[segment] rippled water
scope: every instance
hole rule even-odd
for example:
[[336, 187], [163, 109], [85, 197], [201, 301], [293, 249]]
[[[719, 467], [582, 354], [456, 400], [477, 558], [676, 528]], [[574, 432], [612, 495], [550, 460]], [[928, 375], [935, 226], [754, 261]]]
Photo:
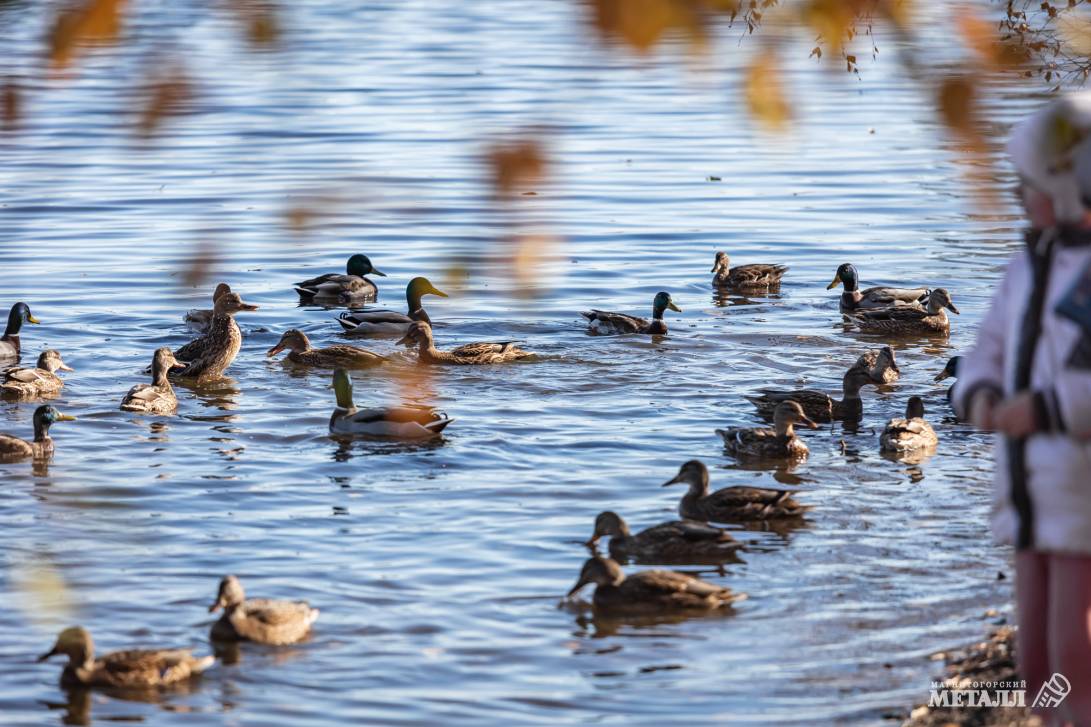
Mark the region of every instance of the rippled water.
[[[17, 724], [143, 719], [152, 724], [261, 724], [736, 720], [751, 723], [875, 721], [924, 697], [934, 668], [930, 652], [981, 635], [985, 609], [1010, 599], [1007, 552], [988, 544], [985, 523], [990, 462], [985, 438], [952, 421], [934, 376], [948, 356], [966, 347], [1020, 224], [1009, 210], [977, 215], [924, 94], [901, 77], [889, 54], [855, 78], [815, 70], [802, 47], [790, 70], [805, 122], [786, 140], [754, 134], [741, 110], [733, 54], [724, 52], [697, 69], [673, 52], [637, 61], [593, 44], [574, 3], [433, 3], [295, 3], [281, 53], [246, 53], [223, 17], [147, 2], [136, 33], [183, 51], [203, 94], [197, 107], [144, 150], [125, 131], [125, 88], [151, 56], [144, 41], [102, 51], [69, 80], [32, 81], [23, 131], [0, 139], [0, 304], [26, 299], [43, 323], [24, 332], [27, 351], [56, 346], [75, 369], [57, 405], [80, 420], [53, 428], [58, 450], [50, 466], [0, 464], [0, 539], [7, 607], [0, 612], [0, 722]], [[658, 487], [695, 456], [710, 464], [714, 485], [798, 483], [814, 511], [808, 527], [787, 533], [746, 532], [746, 562], [704, 574], [751, 595], [733, 617], [633, 624], [596, 621], [558, 602], [577, 577], [596, 512], [614, 508], [638, 528], [672, 517], [681, 492]], [[341, 265], [360, 250], [384, 270], [379, 303], [402, 309], [405, 281], [425, 273], [452, 296], [426, 300], [441, 347], [474, 340], [518, 337], [541, 358], [521, 365], [442, 369], [408, 392], [400, 383], [411, 359], [356, 377], [357, 402], [383, 402], [406, 396], [436, 403], [457, 418], [438, 445], [340, 444], [325, 434], [333, 401], [327, 374], [298, 371], [263, 356], [285, 328], [300, 327], [319, 344], [340, 340], [333, 312], [297, 305], [291, 282]], [[876, 339], [845, 332], [826, 284], [843, 261], [853, 261], [868, 282], [944, 283], [963, 312], [948, 342], [899, 342], [903, 378], [896, 386], [866, 390], [862, 427], [807, 432], [811, 459], [791, 472], [742, 468], [723, 453], [714, 428], [755, 421], [741, 395], [767, 383], [838, 390], [843, 370]], [[33, 594], [12, 591], [44, 561], [59, 571], [75, 609], [68, 619], [90, 628], [101, 651], [154, 642], [207, 648], [208, 606], [220, 575], [236, 572], [254, 595], [306, 598], [324, 612], [311, 641], [289, 649], [244, 648], [238, 664], [217, 667], [192, 689], [153, 704], [101, 696], [66, 708], [56, 664], [34, 665], [62, 624], [36, 617]], [[188, 341], [181, 313], [205, 304], [215, 280], [226, 280], [262, 310], [238, 317], [247, 339], [227, 382], [197, 390], [180, 389], [180, 416], [160, 420], [121, 413], [116, 406], [159, 346]], [[533, 126], [549, 141], [553, 176], [537, 195], [500, 210], [490, 198], [479, 154], [494, 135]], [[879, 457], [877, 431], [920, 393], [943, 441], [937, 455], [915, 467]], [[737, 261], [786, 262], [793, 267], [779, 297], [717, 300], [708, 285], [713, 252], [722, 247]], [[669, 315], [669, 337], [589, 338], [577, 312], [590, 305], [644, 313], [657, 290], [670, 290], [685, 313]], [[536, 299], [513, 298], [506, 234], [519, 231], [558, 235]], [[37, 57], [42, 13], [7, 5], [0, 32], [12, 68]], [[187, 288], [179, 273], [210, 243], [221, 253], [206, 284]], [[307, 236], [285, 230], [284, 211], [317, 198], [320, 213]], [[32, 403], [0, 406], [1, 430], [29, 436]], [[998, 132], [1029, 103], [1020, 97], [995, 110]], [[373, 350], [394, 352], [392, 340], [376, 340]]]

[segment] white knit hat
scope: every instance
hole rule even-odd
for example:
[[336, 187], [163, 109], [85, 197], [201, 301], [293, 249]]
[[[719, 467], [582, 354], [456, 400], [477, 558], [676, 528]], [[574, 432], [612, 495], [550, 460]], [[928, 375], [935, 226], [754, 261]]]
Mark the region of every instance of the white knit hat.
[[1050, 197], [1053, 202], [1054, 214], [1060, 223], [1081, 221], [1086, 211], [1085, 199], [1091, 200], [1091, 91], [1068, 94], [1047, 105], [1017, 125], [1013, 130], [1006, 149], [1018, 174], [1031, 186]]

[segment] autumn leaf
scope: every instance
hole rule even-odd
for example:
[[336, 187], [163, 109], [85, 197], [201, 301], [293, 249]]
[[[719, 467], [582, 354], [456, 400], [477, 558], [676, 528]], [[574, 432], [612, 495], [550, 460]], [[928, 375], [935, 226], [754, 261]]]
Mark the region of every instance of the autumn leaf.
[[21, 111], [21, 92], [15, 80], [9, 78], [4, 80], [0, 93], [0, 123], [5, 132], [12, 132], [18, 127]]
[[[695, 46], [704, 46], [714, 13], [722, 13], [734, 18], [741, 8], [740, 0], [586, 0], [591, 10], [592, 21], [600, 35], [607, 40], [618, 39], [640, 53], [647, 53], [668, 34], [674, 32], [686, 38]], [[755, 3], [751, 0], [752, 11], [761, 19]]]
[[780, 71], [775, 54], [768, 49], [759, 53], [746, 70], [744, 80], [744, 94], [751, 115], [764, 126], [774, 130], [782, 130], [791, 119], [791, 111], [785, 95], [780, 75]]
[[179, 66], [175, 65], [151, 79], [144, 94], [143, 106], [136, 125], [137, 132], [141, 137], [148, 138], [157, 130], [165, 118], [181, 113], [185, 108], [192, 95], [191, 84], [184, 70]]
[[494, 144], [486, 152], [486, 161], [492, 177], [492, 185], [497, 195], [509, 195], [541, 183], [545, 176], [547, 165], [546, 156], [541, 143], [534, 139], [518, 139]]
[[64, 68], [74, 59], [80, 46], [95, 43], [109, 43], [116, 39], [120, 28], [126, 0], [83, 0], [68, 6], [59, 13], [48, 36], [49, 58], [54, 68]]
[[961, 136], [972, 139], [978, 137], [977, 118], [977, 105], [976, 90], [972, 82], [963, 76], [949, 76], [941, 82], [937, 95], [937, 104], [941, 117], [946, 125]]

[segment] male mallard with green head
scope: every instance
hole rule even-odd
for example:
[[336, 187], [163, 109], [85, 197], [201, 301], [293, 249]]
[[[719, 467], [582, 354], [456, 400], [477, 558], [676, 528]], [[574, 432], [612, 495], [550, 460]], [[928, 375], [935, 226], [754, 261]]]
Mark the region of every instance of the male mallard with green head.
[[338, 320], [347, 335], [405, 335], [408, 331], [410, 324], [416, 321], [432, 324], [430, 319], [422, 304], [422, 297], [427, 294], [447, 298], [447, 294], [439, 290], [425, 277], [416, 277], [411, 280], [406, 288], [407, 314], [402, 314], [392, 310], [382, 309], [369, 309], [343, 312]]
[[953, 303], [949, 292], [943, 288], [937, 288], [929, 292], [926, 307], [910, 306], [897, 306], [868, 310], [859, 310], [848, 316], [863, 332], [895, 334], [905, 334], [924, 335], [937, 334], [948, 335], [950, 330], [950, 322], [945, 309], [959, 315], [959, 310]]
[[860, 356], [854, 366], [867, 371], [873, 383], [880, 385], [892, 383], [898, 380], [900, 376], [900, 371], [893, 348], [889, 346], [884, 346], [880, 348], [867, 351]]
[[54, 441], [49, 435], [49, 430], [53, 423], [64, 421], [75, 421], [76, 417], [63, 414], [51, 405], [41, 405], [34, 411], [33, 418], [34, 439], [30, 442], [8, 434], [0, 434], [0, 460], [6, 461], [29, 458], [43, 458], [52, 455], [54, 448]]
[[243, 302], [238, 293], [230, 292], [221, 296], [216, 302], [214, 308], [214, 315], [207, 333], [173, 352], [176, 359], [186, 366], [176, 374], [180, 377], [204, 380], [220, 377], [235, 359], [241, 347], [242, 334], [233, 316], [238, 312], [257, 310], [259, 306]]
[[925, 412], [922, 399], [918, 396], [913, 396], [908, 400], [905, 417], [890, 420], [880, 437], [880, 450], [890, 452], [905, 452], [935, 447], [938, 443], [938, 437], [929, 423], [923, 418]]
[[661, 486], [665, 487], [680, 483], [688, 485], [689, 489], [680, 501], [678, 511], [682, 518], [702, 521], [729, 522], [739, 522], [801, 517], [810, 507], [799, 504], [792, 496], [794, 491], [735, 486], [709, 492], [709, 474], [706, 466], [698, 460], [691, 460], [682, 465], [677, 475]]
[[928, 288], [900, 288], [884, 286], [877, 286], [859, 290], [859, 277], [856, 269], [851, 263], [844, 263], [838, 267], [833, 280], [826, 289], [832, 289], [843, 283], [845, 289], [840, 298], [840, 310], [844, 313], [865, 309], [880, 308], [904, 305], [918, 305], [929, 292]]
[[39, 320], [32, 315], [28, 305], [22, 302], [16, 302], [10, 310], [4, 335], [0, 339], [0, 358], [18, 357], [21, 352], [20, 338], [19, 334], [24, 323], [38, 324]]
[[70, 372], [74, 370], [65, 364], [57, 350], [47, 349], [39, 355], [35, 368], [13, 368], [5, 372], [3, 384], [0, 384], [0, 392], [4, 397], [26, 399], [52, 395], [57, 393], [64, 387], [64, 381], [55, 372], [59, 370]]
[[646, 529], [634, 535], [623, 518], [613, 511], [605, 511], [596, 516], [593, 535], [586, 545], [594, 546], [601, 537], [610, 537], [608, 548], [611, 558], [621, 562], [630, 560], [647, 563], [721, 563], [732, 558], [743, 545], [731, 536], [726, 530], [693, 520], [684, 520], [665, 522]]
[[722, 437], [726, 451], [738, 457], [746, 457], [768, 459], [780, 458], [795, 459], [807, 458], [809, 451], [807, 445], [795, 434], [794, 425], [802, 424], [812, 429], [817, 428], [817, 424], [806, 416], [801, 406], [796, 401], [788, 400], [780, 403], [774, 408], [774, 428], [739, 428], [717, 429], [716, 433]]
[[39, 663], [55, 655], [66, 655], [69, 659], [61, 674], [62, 686], [91, 686], [127, 689], [149, 689], [169, 686], [188, 680], [210, 667], [216, 661], [214, 656], [194, 657], [191, 649], [144, 649], [113, 652], [96, 659], [90, 633], [81, 627], [70, 627], [60, 633], [52, 649], [38, 658]]
[[[192, 309], [184, 315], [184, 321], [198, 332], [203, 333], [207, 331], [214, 315], [214, 309]], [[221, 282], [216, 287], [212, 295], [213, 306], [224, 294], [232, 292], [229, 285]]]
[[314, 348], [306, 334], [298, 329], [291, 329], [283, 333], [278, 343], [267, 351], [267, 356], [271, 357], [288, 348], [287, 359], [295, 364], [326, 368], [364, 368], [382, 364], [387, 360], [380, 355], [355, 346], [339, 344], [319, 349]]
[[782, 278], [789, 268], [783, 265], [773, 264], [753, 264], [731, 267], [729, 257], [726, 252], [721, 251], [716, 253], [714, 264], [711, 271], [714, 275], [713, 280], [713, 285], [718, 287], [752, 291], [779, 287]]
[[428, 323], [421, 321], [411, 323], [407, 333], [398, 344], [418, 345], [420, 363], [437, 364], [478, 365], [504, 363], [526, 358], [533, 354], [517, 347], [515, 341], [497, 342], [481, 342], [466, 344], [449, 351], [438, 350], [435, 346], [432, 329]]
[[296, 283], [294, 288], [302, 300], [335, 301], [342, 304], [375, 300], [377, 296], [377, 285], [365, 276], [370, 274], [385, 277], [385, 274], [376, 269], [366, 255], [354, 254], [346, 261], [346, 274], [330, 273]]
[[454, 420], [431, 407], [404, 406], [400, 407], [357, 409], [353, 401], [352, 383], [346, 370], [338, 368], [334, 373], [333, 382], [337, 403], [329, 423], [331, 434], [362, 434], [376, 436], [412, 439], [436, 437]]
[[626, 314], [603, 311], [594, 309], [580, 313], [590, 322], [590, 330], [601, 335], [608, 335], [638, 333], [642, 334], [663, 335], [668, 332], [663, 316], [667, 309], [679, 312], [683, 310], [674, 303], [669, 292], [661, 291], [653, 298], [653, 315], [651, 320]]
[[791, 400], [799, 404], [808, 418], [818, 423], [826, 423], [832, 420], [847, 421], [857, 421], [862, 418], [863, 408], [860, 392], [863, 386], [875, 384], [867, 370], [854, 365], [847, 370], [843, 378], [843, 398], [839, 401], [834, 399], [824, 392], [813, 390], [780, 391], [772, 389], [761, 389], [759, 395], [745, 397], [757, 408], [760, 415], [766, 418], [773, 418], [777, 406], [782, 402]]
[[221, 580], [216, 600], [209, 608], [209, 612], [214, 612], [222, 608], [224, 613], [211, 629], [211, 639], [218, 641], [249, 641], [270, 645], [285, 645], [299, 642], [307, 636], [320, 613], [318, 609], [310, 607], [306, 602], [264, 599], [246, 599], [244, 590], [236, 576], [228, 575]]
[[151, 384], [139, 384], [132, 387], [123, 399], [119, 409], [124, 411], [144, 413], [156, 415], [173, 415], [177, 410], [178, 404], [176, 395], [168, 377], [169, 372], [173, 369], [184, 368], [184, 364], [180, 363], [168, 347], [161, 347], [155, 351], [153, 356]]
[[737, 593], [726, 587], [715, 585], [691, 576], [672, 571], [660, 570], [643, 571], [626, 576], [615, 560], [595, 556], [587, 560], [582, 568], [578, 581], [566, 596], [571, 598], [586, 585], [595, 584], [596, 588], [592, 601], [595, 610], [605, 615], [654, 615], [662, 613], [707, 612], [726, 608], [746, 598], [745, 594]]

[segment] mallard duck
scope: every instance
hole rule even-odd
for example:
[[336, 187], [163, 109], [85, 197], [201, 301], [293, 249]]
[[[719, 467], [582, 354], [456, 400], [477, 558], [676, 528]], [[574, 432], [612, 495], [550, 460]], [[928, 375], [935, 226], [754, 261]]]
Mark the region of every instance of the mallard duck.
[[837, 401], [824, 392], [813, 390], [780, 391], [771, 389], [760, 389], [760, 395], [745, 397], [757, 408], [760, 415], [767, 418], [772, 418], [779, 403], [790, 400], [798, 403], [807, 417], [815, 422], [826, 423], [832, 420], [855, 421], [862, 417], [863, 409], [860, 391], [863, 386], [875, 384], [867, 370], [854, 365], [847, 370], [843, 378], [843, 400]]
[[653, 301], [653, 316], [651, 322], [647, 319], [620, 313], [608, 312], [595, 309], [581, 313], [590, 323], [590, 331], [604, 335], [638, 333], [645, 334], [662, 335], [668, 332], [663, 316], [666, 309], [670, 309], [677, 312], [683, 312], [673, 301], [669, 293], [663, 291], [657, 293]]
[[228, 575], [221, 580], [216, 601], [208, 608], [210, 613], [223, 608], [224, 612], [211, 629], [211, 639], [219, 641], [237, 641], [244, 640], [271, 645], [283, 645], [295, 643], [306, 637], [321, 611], [311, 607], [305, 602], [263, 599], [246, 599], [241, 583], [234, 575]]
[[382, 364], [387, 360], [382, 356], [358, 347], [343, 344], [339, 344], [319, 349], [313, 348], [306, 334], [298, 329], [290, 329], [284, 333], [278, 343], [267, 351], [267, 356], [274, 356], [285, 348], [290, 349], [286, 359], [296, 364], [328, 368], [362, 368]]
[[0, 388], [0, 393], [8, 397], [17, 398], [33, 398], [57, 393], [64, 387], [64, 381], [54, 372], [61, 370], [70, 372], [74, 370], [64, 363], [58, 351], [48, 348], [40, 354], [35, 368], [11, 368], [4, 375], [4, 381]]
[[54, 450], [54, 443], [49, 434], [49, 430], [52, 424], [62, 421], [75, 421], [76, 417], [63, 414], [51, 405], [42, 405], [35, 410], [33, 417], [34, 437], [33, 441], [27, 441], [9, 434], [0, 434], [0, 460], [22, 459], [30, 457], [41, 458], [50, 456]]
[[437, 436], [454, 420], [431, 407], [404, 406], [400, 407], [359, 409], [354, 406], [352, 383], [346, 370], [338, 369], [334, 372], [333, 387], [336, 393], [337, 403], [329, 423], [330, 432], [340, 434], [363, 434], [375, 436], [418, 439]]
[[145, 649], [114, 652], [95, 659], [92, 639], [88, 631], [80, 627], [70, 627], [60, 633], [52, 649], [38, 658], [39, 663], [55, 655], [67, 655], [68, 659], [61, 676], [61, 684], [67, 686], [93, 686], [129, 689], [145, 689], [162, 687], [183, 682], [209, 668], [216, 661], [214, 656], [194, 657], [191, 649]]
[[615, 560], [595, 556], [589, 559], [584, 564], [577, 582], [567, 595], [570, 599], [586, 585], [595, 584], [596, 588], [592, 601], [594, 609], [605, 614], [628, 615], [644, 615], [668, 612], [705, 612], [729, 607], [733, 604], [746, 598], [745, 594], [733, 592], [728, 588], [709, 583], [688, 575], [666, 570], [641, 571], [627, 577]]
[[697, 459], [684, 463], [676, 476], [661, 486], [665, 487], [680, 483], [687, 484], [690, 488], [680, 501], [678, 512], [682, 518], [703, 521], [729, 522], [752, 521], [799, 517], [811, 508], [800, 504], [792, 497], [794, 491], [735, 486], [709, 492], [709, 474], [706, 466]]
[[[202, 333], [208, 330], [208, 328], [214, 315], [214, 309], [192, 309], [184, 315], [184, 321], [189, 324], [196, 330]], [[214, 306], [216, 301], [225, 294], [231, 292], [230, 286], [225, 283], [219, 283], [216, 287], [211, 298]]]
[[738, 457], [776, 458], [804, 459], [809, 453], [807, 445], [795, 434], [794, 425], [798, 423], [813, 429], [818, 425], [806, 416], [802, 408], [797, 402], [789, 400], [780, 403], [776, 406], [774, 414], [774, 428], [739, 428], [717, 429], [716, 433], [722, 437], [725, 449], [730, 453]]
[[243, 302], [237, 293], [229, 292], [221, 296], [214, 305], [214, 315], [207, 333], [173, 352], [176, 359], [186, 365], [176, 374], [181, 377], [205, 380], [221, 376], [234, 360], [240, 350], [242, 338], [240, 329], [234, 319], [234, 314], [241, 311], [257, 311], [258, 306]]
[[18, 357], [21, 352], [19, 333], [24, 322], [38, 324], [39, 320], [33, 316], [27, 304], [17, 301], [10, 310], [5, 331], [0, 340], [0, 358], [13, 357]]
[[914, 306], [892, 306], [885, 308], [856, 311], [849, 316], [862, 332], [868, 332], [898, 334], [948, 334], [950, 329], [950, 321], [944, 308], [959, 314], [957, 307], [953, 304], [949, 292], [943, 288], [937, 288], [929, 292], [925, 308]]
[[184, 364], [180, 363], [168, 347], [161, 347], [155, 351], [153, 356], [151, 384], [139, 384], [132, 387], [123, 399], [120, 406], [120, 410], [160, 415], [170, 415], [176, 412], [178, 404], [176, 396], [168, 377], [169, 372], [173, 369], [184, 368]]
[[447, 298], [447, 294], [435, 288], [427, 278], [417, 276], [408, 283], [406, 290], [408, 314], [402, 314], [392, 310], [376, 309], [343, 312], [338, 320], [348, 335], [404, 335], [408, 330], [410, 324], [415, 321], [422, 321], [430, 324], [431, 320], [422, 305], [422, 296], [427, 295], [434, 295]]
[[713, 286], [740, 289], [759, 289], [774, 288], [779, 286], [782, 278], [789, 268], [783, 265], [771, 264], [749, 264], [731, 268], [729, 257], [726, 252], [721, 251], [716, 253], [714, 265], [711, 271], [714, 275], [713, 280]]
[[842, 283], [845, 289], [840, 298], [840, 310], [845, 313], [863, 309], [880, 308], [897, 305], [914, 305], [921, 304], [923, 299], [930, 291], [926, 288], [899, 288], [884, 286], [871, 287], [861, 291], [857, 288], [859, 279], [857, 269], [851, 263], [844, 263], [838, 267], [833, 280], [826, 289], [832, 289]]
[[890, 420], [880, 437], [880, 450], [891, 452], [904, 452], [933, 447], [938, 444], [938, 437], [932, 427], [924, 418], [924, 407], [922, 399], [918, 396], [913, 396], [908, 400], [905, 417]]
[[863, 369], [867, 371], [873, 383], [880, 385], [892, 383], [898, 380], [900, 376], [900, 368], [897, 363], [895, 353], [892, 347], [888, 346], [866, 351], [857, 360], [853, 367]]
[[963, 356], [957, 356], [950, 358], [945, 366], [934, 378], [934, 382], [939, 382], [949, 378], [958, 378], [958, 372]]
[[596, 516], [593, 535], [586, 545], [593, 546], [600, 538], [610, 536], [608, 547], [611, 558], [620, 561], [630, 560], [655, 563], [674, 562], [696, 563], [721, 562], [732, 557], [744, 545], [732, 537], [726, 530], [693, 520], [683, 520], [666, 522], [653, 526], [633, 535], [624, 519], [613, 511], [605, 511]]
[[368, 257], [362, 254], [354, 254], [346, 261], [346, 274], [330, 273], [296, 283], [295, 290], [303, 300], [318, 299], [332, 299], [342, 303], [374, 300], [377, 296], [377, 285], [364, 276], [371, 274], [383, 277], [387, 276], [375, 268]]
[[481, 342], [466, 344], [449, 351], [438, 350], [435, 346], [431, 327], [427, 322], [420, 321], [411, 323], [407, 333], [398, 344], [418, 344], [420, 363], [439, 364], [474, 365], [504, 363], [529, 357], [533, 354], [517, 347], [515, 341], [499, 342]]

